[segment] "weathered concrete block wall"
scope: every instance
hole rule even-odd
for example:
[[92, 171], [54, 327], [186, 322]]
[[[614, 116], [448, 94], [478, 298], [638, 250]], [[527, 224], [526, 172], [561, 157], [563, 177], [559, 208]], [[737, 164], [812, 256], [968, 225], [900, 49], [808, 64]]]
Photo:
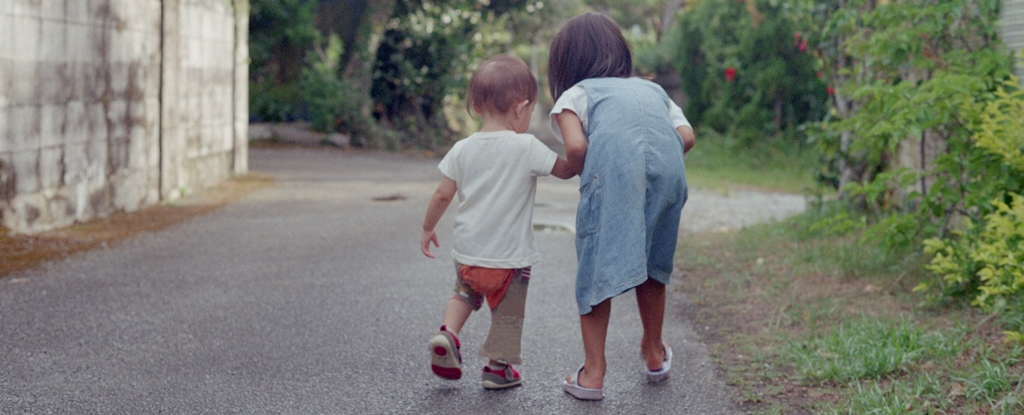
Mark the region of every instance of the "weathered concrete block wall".
[[[115, 210], [134, 211], [143, 206], [179, 197], [184, 189], [205, 187], [224, 179], [233, 172], [244, 173], [245, 163], [236, 162], [238, 142], [235, 68], [237, 43], [247, 47], [245, 36], [239, 38], [233, 1], [221, 0], [0, 0], [0, 224], [17, 232], [38, 232], [109, 214]], [[179, 47], [183, 53], [167, 54], [171, 47]], [[166, 38], [168, 32], [184, 34], [178, 38]], [[170, 88], [166, 79], [183, 81]]]
[[[1000, 12], [1000, 37], [1005, 44], [1012, 50], [1017, 51], [1018, 55], [1024, 50], [1024, 0], [1003, 0]], [[1014, 72], [1024, 87], [1024, 63], [1019, 60]]]
[[[161, 194], [172, 198], [179, 197], [183, 189], [200, 188], [224, 179], [234, 173], [246, 170], [236, 165], [236, 148], [246, 146], [246, 140], [240, 143], [235, 140], [236, 118], [235, 92], [236, 88], [236, 16], [233, 2], [224, 0], [164, 0], [165, 18], [178, 23], [165, 27], [164, 36], [165, 56], [177, 56], [177, 59], [168, 59], [164, 66], [176, 78], [165, 83], [163, 93], [165, 98], [164, 137], [164, 179]], [[247, 99], [240, 106], [247, 107]], [[247, 63], [242, 65], [247, 72]]]

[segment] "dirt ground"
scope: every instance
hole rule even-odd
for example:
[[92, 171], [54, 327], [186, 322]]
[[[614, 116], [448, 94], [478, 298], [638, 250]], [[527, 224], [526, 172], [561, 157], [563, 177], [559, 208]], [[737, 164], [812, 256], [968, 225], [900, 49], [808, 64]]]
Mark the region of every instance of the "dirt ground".
[[202, 190], [179, 200], [148, 207], [133, 213], [118, 212], [106, 217], [52, 231], [31, 235], [12, 234], [8, 229], [0, 228], [0, 278], [11, 276], [36, 267], [48, 261], [59, 260], [73, 254], [102, 246], [113, 244], [139, 233], [156, 231], [228, 204], [252, 191], [271, 184], [272, 178], [255, 174], [251, 174], [226, 181], [216, 186]]

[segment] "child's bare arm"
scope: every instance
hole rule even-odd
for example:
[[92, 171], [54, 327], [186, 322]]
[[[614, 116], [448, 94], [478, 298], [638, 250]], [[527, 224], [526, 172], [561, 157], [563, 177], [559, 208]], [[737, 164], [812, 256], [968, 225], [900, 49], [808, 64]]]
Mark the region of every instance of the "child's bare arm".
[[693, 131], [691, 127], [683, 125], [676, 128], [678, 133], [682, 139], [684, 146], [684, 154], [688, 153], [695, 145], [695, 136]]
[[430, 258], [436, 257], [430, 250], [430, 243], [432, 242], [436, 248], [440, 246], [434, 229], [437, 223], [446, 210], [456, 194], [457, 186], [453, 180], [445, 176], [433, 194], [429, 203], [423, 225], [423, 233], [421, 237], [421, 249], [424, 255]]
[[574, 176], [582, 173], [586, 156], [588, 144], [579, 119], [575, 113], [569, 110], [565, 110], [555, 115], [556, 121], [561, 131], [566, 149], [567, 161]]
[[568, 179], [574, 177], [576, 174], [572, 170], [567, 160], [558, 157], [555, 163], [550, 174], [561, 179]]

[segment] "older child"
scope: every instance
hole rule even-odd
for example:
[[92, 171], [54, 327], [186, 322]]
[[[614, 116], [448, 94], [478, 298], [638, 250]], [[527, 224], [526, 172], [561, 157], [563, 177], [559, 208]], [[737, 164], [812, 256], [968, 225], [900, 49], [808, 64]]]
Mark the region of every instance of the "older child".
[[517, 58], [502, 54], [483, 63], [471, 78], [466, 105], [482, 116], [482, 129], [457, 143], [438, 165], [444, 177], [430, 200], [424, 220], [421, 247], [423, 254], [431, 258], [430, 245], [439, 246], [434, 228], [456, 194], [460, 200], [455, 219], [453, 251], [456, 273], [455, 293], [449, 300], [439, 332], [430, 340], [431, 366], [434, 374], [447, 379], [458, 379], [462, 376], [460, 346], [457, 336], [472, 311], [479, 309], [485, 296], [491, 311], [492, 320], [488, 336], [479, 353], [490, 360], [483, 369], [482, 386], [488, 389], [503, 389], [521, 384], [522, 376], [510, 365], [521, 364], [520, 347], [527, 289], [531, 266], [540, 259], [534, 243], [532, 219], [537, 177], [550, 174], [563, 179], [574, 177], [567, 163], [532, 135], [526, 133], [538, 94], [537, 83], [527, 66]]
[[672, 356], [671, 348], [661, 340], [665, 303], [665, 287], [671, 275], [681, 211], [687, 197], [684, 163], [684, 155], [694, 144], [693, 132], [683, 113], [657, 84], [633, 77], [631, 53], [618, 25], [604, 14], [586, 13], [570, 20], [556, 35], [551, 44], [548, 73], [551, 94], [557, 102], [551, 113], [553, 130], [565, 144], [569, 166], [581, 177], [576, 242], [578, 261], [576, 296], [580, 317], [585, 357], [584, 364], [563, 382], [563, 389], [577, 399], [602, 400], [603, 379], [606, 371], [605, 342], [609, 323], [611, 298], [635, 288], [643, 327], [641, 354], [647, 378], [653, 383], [668, 379]]

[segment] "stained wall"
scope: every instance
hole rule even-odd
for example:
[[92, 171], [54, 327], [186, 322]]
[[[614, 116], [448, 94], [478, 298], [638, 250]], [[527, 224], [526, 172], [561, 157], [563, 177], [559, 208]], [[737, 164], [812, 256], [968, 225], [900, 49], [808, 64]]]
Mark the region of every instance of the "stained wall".
[[1024, 86], [1024, 62], [1021, 57], [1020, 53], [1024, 52], [1024, 0], [1003, 0], [1000, 11], [1000, 38], [1008, 47], [1018, 53], [1018, 63], [1015, 67], [1015, 73], [1022, 86]]
[[244, 152], [244, 123], [235, 123], [237, 117], [248, 118], [238, 111], [236, 88], [247, 89], [236, 80], [237, 53], [247, 50], [246, 32], [238, 30], [240, 22], [247, 26], [247, 11], [238, 14], [234, 0], [0, 0], [0, 224], [12, 231], [27, 233], [43, 231], [121, 211], [135, 211], [147, 205], [178, 198], [189, 191], [214, 184], [234, 174], [245, 172]]

